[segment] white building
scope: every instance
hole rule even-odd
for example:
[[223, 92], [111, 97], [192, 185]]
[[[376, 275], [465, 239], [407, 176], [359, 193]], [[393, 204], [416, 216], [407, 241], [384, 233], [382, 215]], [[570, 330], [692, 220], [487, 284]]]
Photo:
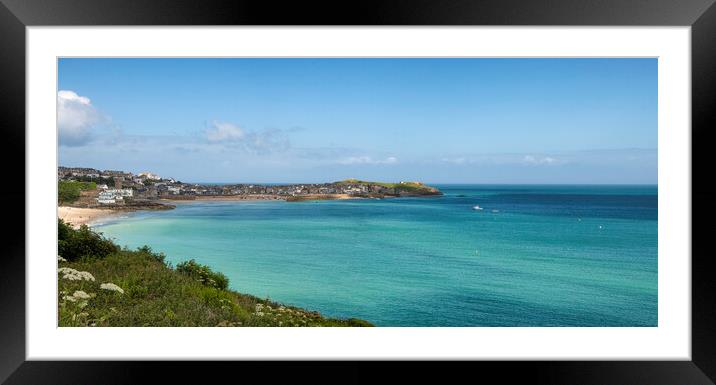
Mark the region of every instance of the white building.
[[98, 203], [105, 204], [114, 204], [118, 201], [123, 201], [127, 197], [133, 197], [133, 189], [111, 189], [105, 188], [104, 190], [99, 192], [97, 199]]
[[109, 193], [113, 194], [115, 198], [122, 197], [120, 198], [128, 197], [132, 197], [133, 195], [133, 190], [130, 188], [118, 189], [115, 188], [111, 189], [107, 189], [106, 192]]
[[115, 204], [116, 202], [115, 196], [114, 194], [107, 191], [101, 191], [99, 194], [97, 199], [98, 203], [103, 204]]
[[160, 180], [161, 178], [161, 177], [157, 175], [150, 172], [144, 172], [137, 174], [141, 177], [144, 177], [148, 179], [155, 180]]
[[174, 186], [168, 186], [167, 189], [169, 193], [174, 194], [179, 194], [181, 190], [180, 187]]

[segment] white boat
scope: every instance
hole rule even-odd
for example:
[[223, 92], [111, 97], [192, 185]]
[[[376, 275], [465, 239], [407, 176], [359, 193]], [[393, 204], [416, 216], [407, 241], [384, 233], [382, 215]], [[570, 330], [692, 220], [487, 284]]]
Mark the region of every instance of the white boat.
[[474, 205], [476, 206], [473, 206], [473, 210], [483, 210], [483, 208], [478, 205]]

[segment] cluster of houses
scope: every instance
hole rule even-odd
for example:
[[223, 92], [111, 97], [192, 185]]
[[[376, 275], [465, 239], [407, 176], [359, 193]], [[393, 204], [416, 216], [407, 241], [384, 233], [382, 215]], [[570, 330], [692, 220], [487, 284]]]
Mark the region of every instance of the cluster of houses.
[[124, 188], [120, 189], [114, 188], [109, 188], [105, 185], [98, 186], [99, 191], [97, 201], [101, 204], [115, 204], [121, 201], [124, 201], [125, 198], [133, 198], [133, 190], [130, 188]]
[[161, 198], [184, 197], [189, 198], [193, 196], [252, 195], [262, 195], [293, 196], [313, 194], [338, 194], [361, 195], [371, 194], [384, 195], [392, 195], [400, 193], [396, 189], [378, 184], [370, 184], [348, 181], [333, 183], [311, 184], [275, 185], [241, 184], [223, 185], [207, 185], [183, 183], [170, 178], [163, 178], [158, 175], [148, 172], [143, 172], [136, 175], [130, 172], [107, 170], [103, 171], [91, 168], [78, 168], [58, 167], [58, 176], [59, 180], [69, 180], [92, 181], [97, 183], [98, 189], [97, 202], [104, 205], [123, 204], [130, 200], [152, 200]]
[[121, 171], [107, 170], [101, 171], [96, 169], [90, 168], [68, 167], [64, 167], [60, 166], [58, 169], [58, 179], [71, 179], [72, 177], [103, 178], [126, 177], [131, 177], [131, 173]]
[[[150, 172], [146, 172], [135, 175], [130, 172], [110, 170], [99, 170], [91, 168], [65, 167], [58, 167], [58, 178], [61, 180], [74, 180], [92, 182], [97, 182], [97, 203], [104, 205], [113, 205], [125, 203], [128, 200], [136, 198], [144, 198], [137, 193], [142, 192], [146, 192], [151, 184], [164, 180], [159, 176]], [[174, 180], [170, 179], [166, 183], [174, 183]]]

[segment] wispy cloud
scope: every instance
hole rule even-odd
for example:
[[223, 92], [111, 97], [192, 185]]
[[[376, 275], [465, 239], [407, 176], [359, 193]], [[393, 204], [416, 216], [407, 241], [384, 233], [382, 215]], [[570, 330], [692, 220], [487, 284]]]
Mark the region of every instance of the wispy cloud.
[[221, 122], [214, 121], [209, 129], [205, 131], [207, 142], [214, 144], [220, 144], [235, 149], [242, 149], [253, 153], [262, 154], [266, 154], [285, 151], [290, 148], [290, 141], [285, 131], [278, 129], [266, 129], [259, 131], [247, 130], [233, 123]]
[[656, 164], [658, 152], [654, 149], [623, 148], [625, 149], [596, 149], [547, 153], [502, 153], [480, 154], [458, 154], [431, 160], [425, 160], [425, 164], [438, 164], [456, 166], [508, 166], [536, 168], [543, 168], [547, 169], [565, 166], [578, 166], [591, 165], [612, 166], [619, 165], [630, 166], [652, 164]]
[[519, 165], [542, 166], [560, 165], [568, 162], [567, 159], [553, 155], [519, 154], [475, 154], [473, 155], [465, 155], [444, 157], [439, 160], [439, 163], [458, 165]]
[[523, 163], [530, 165], [553, 165], [557, 164], [562, 163], [559, 159], [549, 156], [543, 156], [525, 155], [523, 158]]
[[207, 140], [210, 142], [235, 142], [243, 140], [246, 136], [245, 131], [240, 127], [232, 123], [220, 122], [212, 122], [212, 127], [206, 131]]
[[370, 156], [356, 156], [352, 157], [349, 157], [337, 160], [339, 164], [348, 165], [386, 165], [393, 164], [397, 163], [398, 159], [392, 156], [386, 158], [380, 159], [376, 159]]
[[345, 166], [354, 165], [389, 165], [399, 163], [399, 159], [392, 154], [381, 151], [368, 150], [364, 148], [344, 147], [318, 147], [310, 148], [303, 147], [299, 148], [291, 148], [290, 155], [298, 159], [307, 161], [316, 166], [325, 165], [341, 165]]

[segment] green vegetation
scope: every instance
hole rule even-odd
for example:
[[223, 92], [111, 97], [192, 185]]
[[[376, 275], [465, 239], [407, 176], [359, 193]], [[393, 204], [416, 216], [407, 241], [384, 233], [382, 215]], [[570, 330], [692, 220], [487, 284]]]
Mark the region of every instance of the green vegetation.
[[88, 182], [94, 182], [97, 184], [105, 184], [111, 187], [114, 183], [114, 178], [112, 177], [93, 177], [84, 175], [82, 176], [71, 176], [71, 178], [77, 181]]
[[196, 263], [194, 259], [182, 262], [176, 266], [176, 270], [180, 273], [184, 274], [207, 286], [223, 290], [228, 289], [228, 278], [223, 274], [219, 272], [212, 272], [208, 266]]
[[120, 248], [102, 236], [85, 227], [76, 230], [59, 221], [61, 247], [58, 274], [59, 306], [59, 326], [373, 326], [368, 322], [357, 319], [326, 319], [316, 312], [312, 312], [229, 290], [227, 277], [191, 260], [178, 264], [176, 270], [164, 262], [165, 256], [145, 246], [135, 250]]
[[149, 246], [145, 245], [139, 248], [138, 247], [137, 252], [145, 254], [146, 258], [152, 259], [158, 262], [163, 263], [165, 262], [165, 254], [163, 253], [155, 253]]
[[71, 203], [76, 201], [80, 196], [80, 192], [86, 190], [91, 190], [96, 189], [96, 183], [92, 182], [68, 181], [58, 181], [58, 200], [60, 204], [67, 203]]
[[398, 192], [434, 194], [440, 192], [436, 189], [419, 182], [404, 182], [394, 183], [376, 182], [366, 181], [355, 179], [347, 179], [336, 183], [341, 184], [348, 184], [371, 185], [381, 186], [390, 189], [394, 189]]
[[73, 261], [82, 258], [102, 258], [112, 253], [118, 252], [120, 248], [110, 240], [105, 238], [99, 233], [94, 232], [85, 225], [82, 225], [77, 231], [60, 219], [58, 222], [58, 254], [69, 261]]

